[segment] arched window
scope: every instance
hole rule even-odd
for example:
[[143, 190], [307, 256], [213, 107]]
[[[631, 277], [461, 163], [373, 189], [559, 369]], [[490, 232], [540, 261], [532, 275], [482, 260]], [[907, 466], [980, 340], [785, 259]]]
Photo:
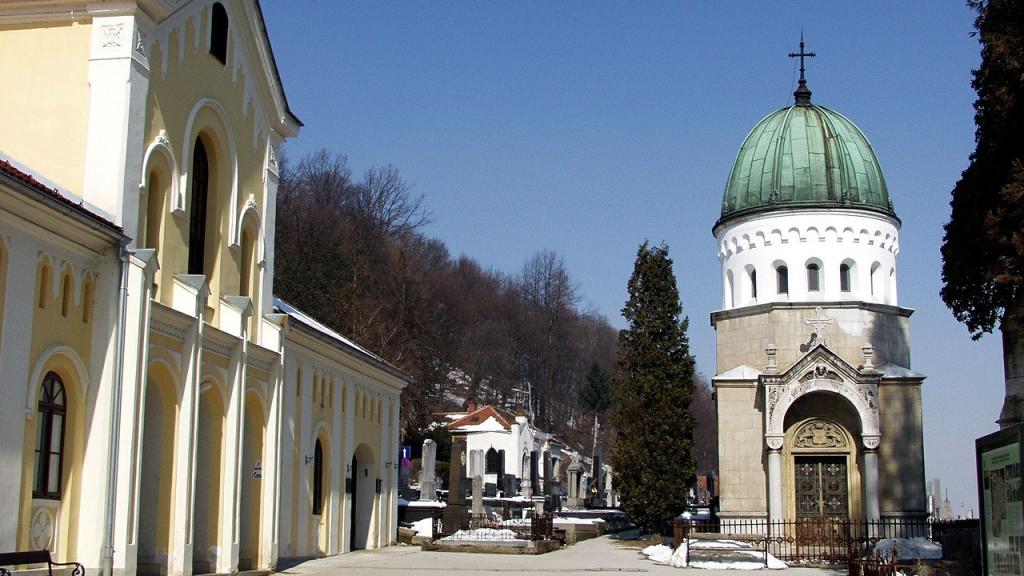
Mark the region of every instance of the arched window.
[[732, 309], [735, 303], [733, 287], [733, 274], [731, 270], [728, 270], [725, 276], [723, 297], [725, 308]]
[[209, 162], [207, 153], [201, 138], [197, 138], [194, 147], [192, 170], [192, 199], [190, 217], [188, 267], [188, 274], [204, 274], [207, 205], [209, 181]]
[[210, 48], [210, 53], [219, 60], [222, 64], [226, 64], [227, 45], [229, 22], [227, 13], [222, 4], [218, 2], [213, 4], [212, 11]]
[[872, 264], [870, 272], [870, 285], [871, 295], [877, 299], [881, 299], [882, 294], [881, 293], [880, 263], [876, 262]]
[[71, 276], [67, 274], [64, 274], [62, 279], [61, 290], [61, 317], [67, 318], [70, 310], [73, 286]]
[[789, 294], [788, 277], [788, 268], [785, 266], [780, 266], [776, 268], [777, 284], [777, 293], [780, 294]]
[[33, 498], [60, 499], [65, 427], [66, 401], [64, 386], [60, 378], [54, 372], [48, 372], [44, 378], [39, 393], [37, 420], [35, 463], [33, 489]]
[[314, 451], [313, 492], [313, 515], [321, 515], [323, 508], [323, 452], [322, 445], [318, 437], [315, 444]]
[[492, 447], [486, 452], [485, 461], [485, 474], [500, 474], [503, 462], [500, 453]]
[[840, 292], [851, 292], [851, 268], [849, 264], [843, 263], [839, 267], [840, 287]]
[[816, 263], [810, 263], [806, 265], [807, 275], [807, 284], [809, 292], [816, 292], [820, 291], [820, 266]]
[[757, 284], [757, 278], [755, 269], [751, 269], [749, 274], [750, 280], [751, 292], [751, 296], [752, 300], [756, 301], [758, 297]]
[[49, 297], [50, 286], [52, 279], [52, 272], [49, 265], [44, 264], [41, 270], [38, 290], [37, 307], [41, 309], [46, 309], [46, 303]]

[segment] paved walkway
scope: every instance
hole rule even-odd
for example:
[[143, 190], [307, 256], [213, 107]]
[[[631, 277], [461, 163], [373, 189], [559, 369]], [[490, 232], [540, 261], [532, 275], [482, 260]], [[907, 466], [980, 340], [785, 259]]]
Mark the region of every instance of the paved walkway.
[[[418, 546], [395, 546], [377, 550], [360, 551], [331, 557], [312, 560], [284, 570], [282, 574], [303, 575], [329, 575], [352, 574], [374, 576], [444, 575], [475, 576], [522, 574], [534, 576], [600, 573], [608, 572], [684, 576], [741, 576], [745, 574], [765, 574], [769, 571], [710, 570], [681, 569], [655, 564], [642, 555], [635, 543], [627, 543], [606, 535], [539, 556], [501, 555], [421, 551]], [[845, 576], [845, 571], [838, 571], [804, 568], [792, 568], [782, 571], [770, 571], [775, 576]]]

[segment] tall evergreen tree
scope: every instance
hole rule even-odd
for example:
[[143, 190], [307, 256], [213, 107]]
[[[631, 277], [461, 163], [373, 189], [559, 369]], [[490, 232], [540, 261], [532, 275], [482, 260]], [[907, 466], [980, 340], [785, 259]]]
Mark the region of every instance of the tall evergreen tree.
[[690, 353], [687, 333], [688, 319], [681, 317], [682, 309], [667, 245], [649, 247], [647, 241], [639, 248], [628, 288], [629, 298], [622, 312], [629, 325], [619, 334], [619, 351], [615, 384], [618, 407], [612, 418], [618, 434], [610, 457], [623, 509], [634, 522], [646, 529], [658, 529], [665, 522], [684, 510], [688, 491], [696, 479], [693, 433], [694, 419], [689, 411], [695, 385], [694, 360]]
[[981, 46], [981, 65], [973, 74], [972, 86], [978, 92], [975, 104], [976, 148], [953, 191], [950, 220], [945, 227], [941, 297], [959, 321], [964, 322], [975, 340], [998, 326], [1002, 333], [1007, 394], [999, 421], [1005, 425], [1024, 421], [1024, 245], [1024, 141], [1020, 136], [1024, 129], [1024, 3], [1014, 0], [971, 0], [967, 3], [979, 13], [975, 23]]

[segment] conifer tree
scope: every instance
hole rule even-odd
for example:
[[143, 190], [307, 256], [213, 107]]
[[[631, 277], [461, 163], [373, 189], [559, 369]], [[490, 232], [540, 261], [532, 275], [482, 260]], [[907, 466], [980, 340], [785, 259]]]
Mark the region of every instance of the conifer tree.
[[694, 419], [689, 411], [695, 385], [694, 360], [690, 353], [687, 333], [688, 319], [681, 317], [682, 308], [667, 245], [649, 247], [646, 241], [638, 250], [633, 273], [628, 284], [629, 298], [622, 312], [629, 325], [619, 334], [619, 351], [615, 384], [618, 407], [612, 418], [618, 432], [611, 455], [616, 487], [620, 494], [623, 509], [632, 520], [644, 529], [658, 529], [685, 508], [688, 490], [696, 480], [693, 434]]

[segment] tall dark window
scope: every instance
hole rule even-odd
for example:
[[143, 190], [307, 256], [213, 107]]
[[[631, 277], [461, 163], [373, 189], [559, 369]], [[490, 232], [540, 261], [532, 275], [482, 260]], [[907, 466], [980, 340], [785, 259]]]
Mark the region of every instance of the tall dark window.
[[777, 281], [777, 294], [788, 294], [789, 290], [788, 285], [788, 268], [785, 266], [780, 266], [776, 269]]
[[757, 287], [757, 283], [756, 270], [750, 270], [751, 295], [753, 300], [756, 300], [758, 296]]
[[33, 493], [33, 498], [60, 499], [66, 408], [65, 390], [61, 380], [55, 373], [51, 372], [44, 377], [39, 393], [36, 448]]
[[213, 4], [211, 26], [211, 32], [210, 53], [219, 60], [222, 64], [226, 64], [227, 44], [229, 23], [228, 16], [225, 9], [222, 4], [218, 2]]
[[197, 137], [194, 148], [192, 171], [192, 197], [190, 217], [188, 267], [188, 274], [204, 274], [206, 223], [209, 180], [209, 162], [207, 153], [201, 139]]
[[486, 452], [485, 461], [485, 474], [501, 474], [503, 462], [503, 450], [501, 454], [492, 447]]
[[839, 273], [840, 271], [840, 288], [841, 292], [851, 292], [851, 267], [847, 264], [844, 263], [840, 265]]
[[820, 291], [820, 268], [818, 264], [814, 263], [811, 263], [806, 266], [807, 272], [807, 284], [809, 292], [816, 292]]
[[313, 515], [321, 515], [323, 508], [323, 452], [321, 442], [317, 438], [314, 449], [314, 465], [313, 488]]

